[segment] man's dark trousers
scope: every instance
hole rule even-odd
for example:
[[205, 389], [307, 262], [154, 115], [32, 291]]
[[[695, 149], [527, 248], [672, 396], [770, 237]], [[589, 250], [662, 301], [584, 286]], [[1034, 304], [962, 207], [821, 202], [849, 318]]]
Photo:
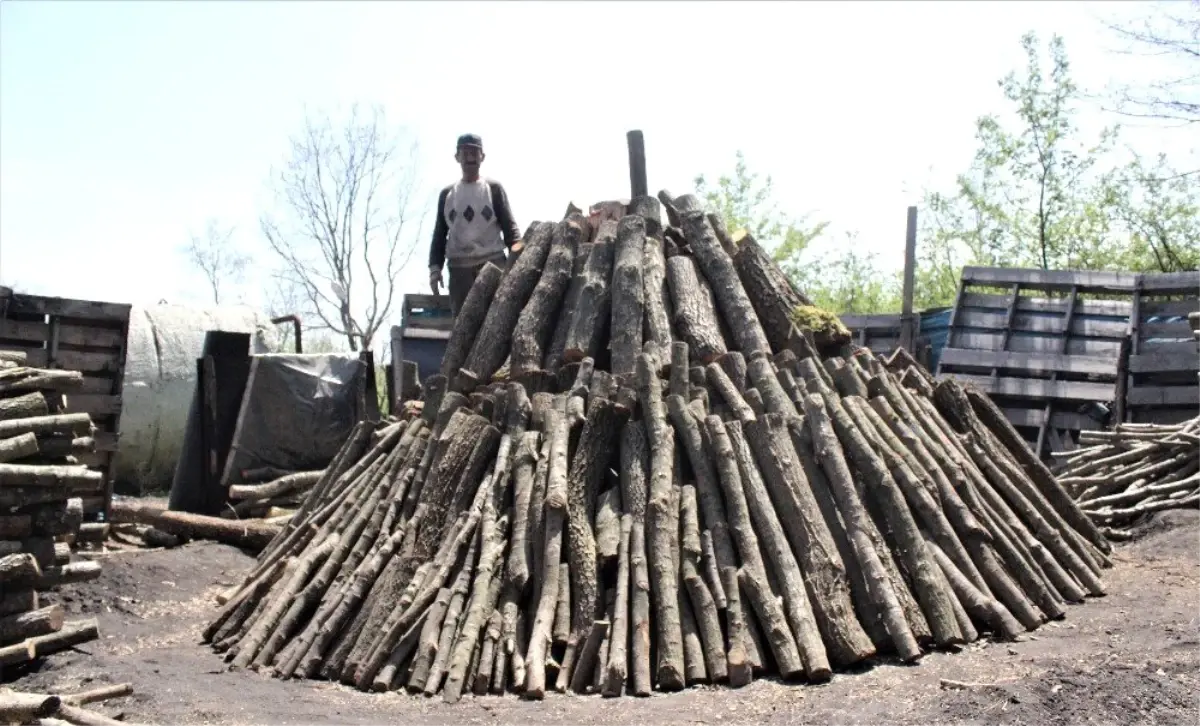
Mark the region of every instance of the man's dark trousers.
[[452, 314], [456, 318], [471, 288], [478, 273], [485, 265], [490, 263], [498, 266], [502, 271], [506, 267], [506, 257], [503, 252], [499, 252], [493, 257], [477, 265], [463, 267], [449, 266], [449, 295], [451, 299]]

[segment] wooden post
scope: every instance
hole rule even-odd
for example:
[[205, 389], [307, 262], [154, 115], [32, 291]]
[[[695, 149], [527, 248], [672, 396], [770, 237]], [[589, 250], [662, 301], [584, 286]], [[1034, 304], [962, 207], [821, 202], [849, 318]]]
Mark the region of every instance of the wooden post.
[[644, 141], [642, 130], [632, 130], [627, 133], [627, 139], [631, 189], [631, 198], [648, 195], [648, 183], [646, 167]]
[[913, 311], [913, 306], [917, 225], [917, 207], [911, 205], [907, 210], [907, 221], [904, 272], [903, 277], [903, 293], [900, 338], [900, 346], [910, 353], [914, 352], [916, 333], [916, 326]]

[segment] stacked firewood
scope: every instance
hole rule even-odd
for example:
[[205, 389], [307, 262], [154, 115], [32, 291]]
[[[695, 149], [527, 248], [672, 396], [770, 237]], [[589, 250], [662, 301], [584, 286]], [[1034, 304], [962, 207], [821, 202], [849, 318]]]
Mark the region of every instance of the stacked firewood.
[[1200, 506], [1200, 417], [1177, 425], [1143, 424], [1129, 423], [1117, 425], [1112, 431], [1085, 431], [1080, 434], [1081, 448], [1063, 455], [1056, 467], [1061, 483], [1076, 499], [1081, 509], [1112, 539], [1127, 539], [1132, 535], [1124, 528], [1152, 512]]
[[74, 724], [78, 726], [122, 726], [129, 723], [83, 707], [94, 703], [129, 696], [133, 691], [132, 684], [123, 683], [68, 695], [57, 695], [22, 692], [0, 687], [0, 723], [22, 726], [59, 726], [63, 723]]
[[422, 407], [399, 420], [359, 426], [240, 586], [226, 594], [204, 637], [235, 666], [268, 670], [280, 677], [328, 678], [369, 690], [403, 689], [456, 701], [465, 693], [516, 692], [538, 700], [549, 690], [643, 696], [699, 683], [747, 684], [758, 674], [819, 683], [842, 669], [886, 655], [911, 663], [933, 648], [951, 648], [981, 637], [1013, 638], [1065, 613], [1065, 605], [1105, 591], [1100, 576], [1110, 546], [987, 398], [950, 380], [936, 385], [915, 372], [892, 373], [868, 352], [821, 342], [792, 323], [797, 292], [749, 234], [732, 235], [693, 198], [664, 195], [667, 226], [653, 197], [602, 206], [590, 219], [574, 210], [561, 223], [535, 223], [527, 233], [525, 251], [506, 273], [491, 265], [480, 273], [455, 324], [441, 373], [426, 381]]

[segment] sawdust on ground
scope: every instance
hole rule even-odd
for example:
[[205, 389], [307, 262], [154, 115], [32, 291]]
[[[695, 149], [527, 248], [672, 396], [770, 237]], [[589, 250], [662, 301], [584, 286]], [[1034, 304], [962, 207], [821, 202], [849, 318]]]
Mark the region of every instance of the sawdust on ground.
[[[66, 588], [55, 596], [74, 618], [96, 617], [103, 638], [50, 658], [35, 672], [19, 673], [13, 687], [30, 691], [72, 692], [111, 683], [133, 681], [135, 695], [97, 707], [130, 722], [169, 724], [500, 724], [624, 723], [731, 724], [749, 723], [928, 724], [1200, 724], [1200, 517], [1196, 511], [1163, 513], [1143, 527], [1138, 539], [1115, 549], [1115, 567], [1104, 574], [1109, 594], [1068, 608], [1067, 617], [1011, 643], [978, 642], [957, 653], [932, 653], [916, 666], [884, 665], [840, 675], [822, 686], [786, 685], [765, 679], [742, 689], [700, 688], [643, 699], [552, 695], [538, 704], [510, 696], [465, 697], [458, 705], [406, 694], [366, 694], [328, 682], [279, 680], [247, 671], [230, 672], [222, 658], [199, 643], [199, 634], [214, 611], [214, 594], [237, 581], [253, 560], [234, 548], [201, 541], [178, 549], [124, 553], [103, 557], [104, 573], [97, 581]], [[942, 678], [965, 684], [965, 688], [942, 688]]]

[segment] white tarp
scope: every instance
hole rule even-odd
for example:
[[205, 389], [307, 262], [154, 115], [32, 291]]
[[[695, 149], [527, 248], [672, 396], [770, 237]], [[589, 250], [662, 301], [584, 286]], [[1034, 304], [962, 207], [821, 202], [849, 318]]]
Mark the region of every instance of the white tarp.
[[140, 492], [170, 489], [176, 461], [182, 447], [188, 414], [196, 380], [196, 360], [202, 353], [206, 333], [211, 330], [251, 334], [251, 353], [274, 352], [274, 328], [269, 317], [248, 307], [226, 306], [204, 309], [161, 303], [151, 307], [134, 306], [131, 311], [124, 381], [119, 450], [115, 463], [114, 482]]

